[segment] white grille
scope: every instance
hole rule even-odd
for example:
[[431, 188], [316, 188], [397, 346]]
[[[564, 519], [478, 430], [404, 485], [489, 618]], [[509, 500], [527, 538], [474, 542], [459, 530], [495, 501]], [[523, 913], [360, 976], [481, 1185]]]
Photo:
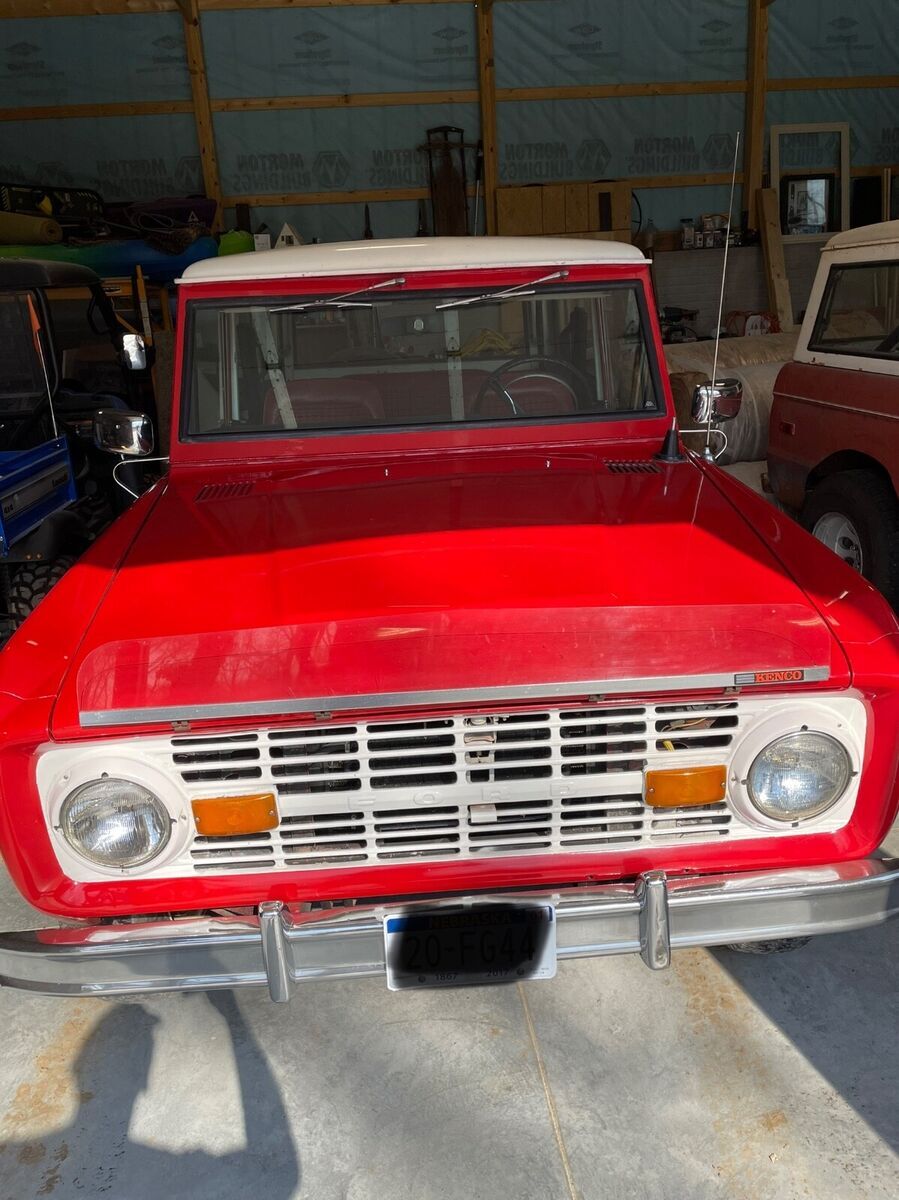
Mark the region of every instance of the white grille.
[[[739, 781], [762, 746], [789, 728], [823, 728], [852, 746], [859, 766], [865, 726], [864, 706], [855, 697], [818, 695], [794, 698], [741, 696], [700, 703], [633, 703], [442, 716], [423, 720], [331, 721], [292, 727], [283, 725], [228, 734], [131, 737], [47, 748], [38, 760], [38, 784], [49, 828], [55, 832], [61, 803], [76, 785], [105, 774], [146, 783], [163, 800], [175, 820], [170, 846], [157, 862], [132, 874], [160, 878], [207, 874], [345, 869], [405, 863], [458, 862], [531, 855], [598, 854], [751, 838], [802, 836], [812, 823], [760, 828]], [[280, 819], [277, 829], [248, 836], [206, 837], [195, 834], [191, 800], [273, 791]], [[654, 808], [643, 803], [645, 770], [724, 763], [728, 768], [727, 798], [716, 804], [676, 809]], [[854, 781], [839, 806], [814, 821], [815, 831], [840, 828], [849, 818], [858, 786]], [[57, 853], [69, 877], [94, 880], [100, 872], [77, 858], [54, 832]]]
[[298, 870], [426, 860], [468, 859], [532, 853], [584, 853], [648, 843], [717, 839], [729, 835], [734, 817], [725, 802], [700, 808], [655, 810], [643, 804], [643, 767], [711, 757], [720, 762], [747, 716], [736, 700], [708, 705], [669, 705], [559, 710], [279, 729], [215, 738], [171, 738], [171, 762], [192, 797], [239, 789], [275, 791], [281, 816], [279, 829], [250, 837], [194, 838], [189, 854], [194, 871], [214, 872], [280, 868]]

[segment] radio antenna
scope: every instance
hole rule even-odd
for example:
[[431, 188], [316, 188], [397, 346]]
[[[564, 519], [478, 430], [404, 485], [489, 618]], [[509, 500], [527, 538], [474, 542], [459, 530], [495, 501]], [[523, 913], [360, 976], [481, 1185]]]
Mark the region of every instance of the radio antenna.
[[736, 135], [726, 230], [717, 320], [715, 334], [715, 341], [711, 382], [711, 394], [707, 408], [705, 445], [703, 455], [706, 460], [711, 460], [710, 440], [712, 431], [713, 399], [716, 386], [721, 328], [726, 281], [734, 193], [741, 135], [739, 130]]

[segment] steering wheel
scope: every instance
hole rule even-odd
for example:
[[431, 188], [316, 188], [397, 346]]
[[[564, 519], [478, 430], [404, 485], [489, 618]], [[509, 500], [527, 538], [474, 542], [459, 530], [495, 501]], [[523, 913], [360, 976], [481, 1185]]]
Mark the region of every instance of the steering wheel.
[[[483, 408], [488, 392], [493, 391], [508, 403], [513, 416], [518, 417], [523, 415], [507, 387], [502, 382], [502, 375], [530, 366], [534, 368], [516, 376], [516, 380], [535, 379], [549, 379], [565, 388], [571, 395], [574, 405], [578, 406], [579, 396], [574, 384], [584, 389], [584, 394], [588, 395], [592, 386], [588, 377], [570, 362], [549, 356], [535, 355], [513, 357], [488, 375], [483, 381], [471, 406], [471, 417], [477, 416]], [[559, 376], [553, 368], [560, 369], [570, 377], [571, 382]]]

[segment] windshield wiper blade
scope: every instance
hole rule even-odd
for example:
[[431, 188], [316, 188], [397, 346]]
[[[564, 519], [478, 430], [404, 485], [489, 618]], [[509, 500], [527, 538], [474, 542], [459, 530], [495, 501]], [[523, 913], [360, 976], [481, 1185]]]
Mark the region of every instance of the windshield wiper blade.
[[285, 306], [270, 308], [268, 312], [298, 312], [326, 307], [351, 308], [370, 308], [374, 306], [372, 302], [352, 301], [350, 298], [393, 286], [401, 286], [405, 284], [405, 277], [394, 277], [375, 284], [331, 297]]
[[565, 268], [555, 272], [510, 288], [491, 293], [487, 293], [476, 296], [458, 299], [435, 305], [435, 310], [442, 310], [470, 305], [481, 302], [501, 300], [523, 296], [534, 295], [537, 285], [560, 279], [567, 278], [568, 272]]

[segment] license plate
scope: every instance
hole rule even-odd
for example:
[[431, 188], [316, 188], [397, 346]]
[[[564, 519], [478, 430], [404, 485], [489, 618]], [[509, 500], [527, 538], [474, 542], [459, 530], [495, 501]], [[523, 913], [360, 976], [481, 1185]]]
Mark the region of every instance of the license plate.
[[554, 908], [550, 905], [477, 905], [469, 907], [388, 917], [384, 924], [388, 988], [392, 990], [498, 983], [554, 978], [556, 971], [556, 932]]

